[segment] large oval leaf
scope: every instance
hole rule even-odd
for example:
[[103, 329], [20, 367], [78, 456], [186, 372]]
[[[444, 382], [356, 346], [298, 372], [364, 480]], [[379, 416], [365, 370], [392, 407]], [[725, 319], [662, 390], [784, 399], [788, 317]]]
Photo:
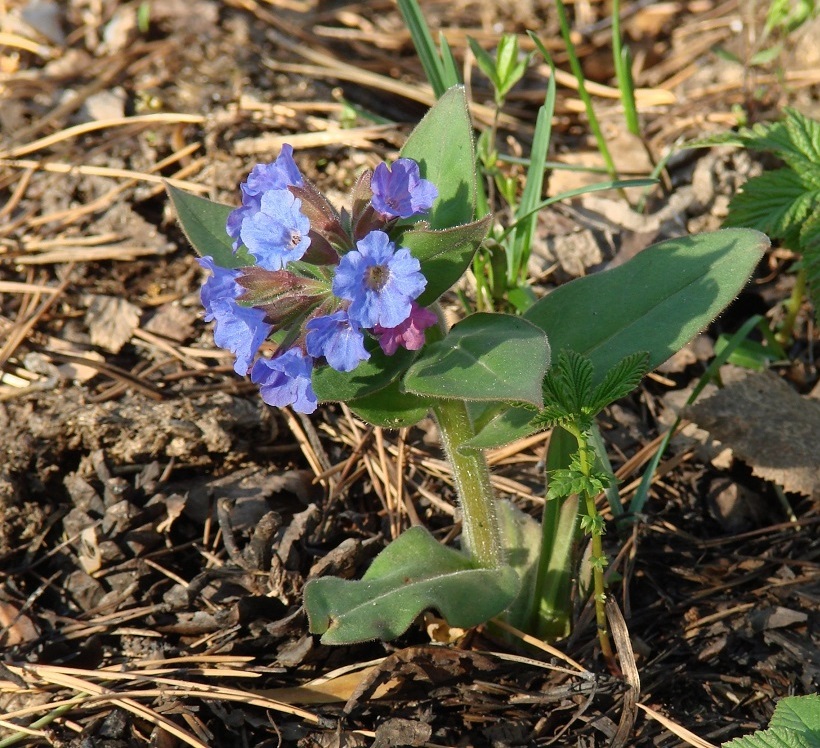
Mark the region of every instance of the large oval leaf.
[[520, 585], [516, 572], [509, 565], [493, 569], [480, 568], [466, 556], [442, 545], [424, 528], [414, 527], [404, 533], [379, 554], [361, 580], [352, 581], [329, 577], [312, 580], [305, 586], [304, 599], [311, 633], [322, 634], [322, 644], [347, 644], [376, 639], [391, 640], [405, 632], [419, 614], [428, 609], [437, 609], [451, 626], [467, 628], [483, 623], [504, 610], [516, 596]]
[[536, 326], [520, 318], [502, 314], [476, 313], [453, 326], [445, 338], [426, 347], [419, 358], [408, 370], [403, 381], [406, 391], [429, 397], [469, 400], [522, 401], [540, 406], [542, 402], [542, 381], [549, 364], [550, 346], [544, 333]]
[[427, 217], [432, 228], [447, 228], [471, 222], [475, 211], [476, 189], [475, 159], [472, 127], [464, 87], [456, 86], [449, 89], [430, 110], [412, 132], [401, 151], [402, 157], [413, 159], [419, 163], [422, 176], [434, 184], [439, 194]]
[[357, 416], [368, 423], [385, 428], [396, 429], [414, 425], [426, 416], [431, 406], [429, 400], [400, 390], [400, 381], [393, 381], [385, 387], [371, 394], [364, 397], [348, 401], [348, 405]]
[[314, 369], [312, 379], [313, 388], [320, 401], [340, 401], [344, 402], [369, 395], [385, 387], [398, 378], [403, 371], [407, 369], [416, 356], [416, 352], [400, 348], [391, 356], [384, 354], [376, 341], [372, 339], [366, 339], [365, 346], [370, 353], [370, 359], [360, 363], [356, 369], [350, 372], [339, 372], [328, 366], [322, 366]]
[[[619, 267], [573, 281], [556, 289], [531, 307], [523, 316], [547, 333], [553, 350], [571, 349], [589, 358], [595, 367], [593, 386], [600, 382], [612, 366], [628, 355], [641, 351], [649, 352], [650, 368], [654, 368], [679, 350], [722, 311], [742, 289], [770, 242], [764, 234], [748, 229], [727, 229], [716, 232], [669, 240], [650, 247]], [[479, 448], [501, 446], [536, 431], [525, 417], [528, 411], [518, 408], [492, 419], [468, 445]]]

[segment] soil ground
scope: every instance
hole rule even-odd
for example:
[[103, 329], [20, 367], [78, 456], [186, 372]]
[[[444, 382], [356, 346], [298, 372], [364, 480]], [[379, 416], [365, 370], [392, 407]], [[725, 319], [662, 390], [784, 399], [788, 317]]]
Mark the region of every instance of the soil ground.
[[[597, 652], [590, 608], [578, 600], [574, 633], [550, 651], [482, 629], [459, 633], [430, 616], [397, 641], [328, 649], [310, 635], [299, 603], [305, 579], [326, 573], [360, 576], [370, 559], [398, 532], [419, 521], [448, 543], [459, 536], [452, 484], [431, 422], [395, 433], [369, 428], [340, 406], [323, 406], [311, 419], [269, 409], [214, 344], [198, 301], [202, 273], [170, 210], [161, 179], [223, 202], [237, 202], [237, 186], [255, 162], [271, 160], [284, 142], [293, 144], [300, 169], [341, 205], [357, 172], [395, 154], [432, 99], [400, 16], [393, 3], [295, 0], [0, 0], [0, 648], [0, 745], [106, 746], [573, 746], [717, 744], [766, 725], [778, 697], [816, 692], [820, 678], [819, 495], [763, 480], [754, 457], [739, 458], [692, 426], [672, 442], [638, 522], [620, 533], [608, 516], [612, 593], [627, 625], [619, 649], [637, 667], [624, 678], [608, 674]], [[693, 0], [624, 4], [624, 32], [633, 51], [646, 146], [656, 160], [679, 142], [732, 128], [741, 114], [751, 121], [772, 120], [786, 104], [818, 117], [817, 21], [785, 37], [781, 54], [756, 68], [748, 63], [766, 45], [764, 4]], [[669, 183], [651, 193], [646, 212], [631, 211], [617, 194], [584, 197], [543, 212], [532, 263], [537, 293], [624, 259], [660, 238], [719, 228], [732, 193], [766, 163], [740, 150], [680, 151], [669, 160]], [[747, 289], [721, 319], [602, 419], [602, 430], [627, 503], [649, 456], [707, 365], [717, 339], [757, 312], [776, 320], [793, 284], [793, 254], [775, 245]], [[569, 70], [552, 3], [422, 2], [433, 31], [442, 30], [461, 61], [470, 35], [490, 50], [501, 32], [537, 31], [562, 71]], [[626, 132], [612, 75], [608, 4], [585, 0], [570, 5], [579, 52], [601, 121], [623, 174], [644, 175], [652, 168], [644, 146]], [[543, 506], [543, 460], [548, 433], [490, 454], [499, 493], [536, 517]], [[550, 158], [567, 164], [601, 166], [572, 77], [561, 76]], [[535, 63], [510, 97], [498, 139], [502, 153], [526, 155], [549, 68]], [[788, 364], [775, 370], [806, 412], [817, 404], [816, 332], [803, 309]], [[491, 91], [468, 57], [465, 67], [477, 128], [489, 124]], [[549, 173], [549, 195], [601, 176], [557, 169]], [[783, 425], [786, 443], [767, 448], [797, 454], [806, 436]], [[799, 468], [817, 473], [811, 443]]]

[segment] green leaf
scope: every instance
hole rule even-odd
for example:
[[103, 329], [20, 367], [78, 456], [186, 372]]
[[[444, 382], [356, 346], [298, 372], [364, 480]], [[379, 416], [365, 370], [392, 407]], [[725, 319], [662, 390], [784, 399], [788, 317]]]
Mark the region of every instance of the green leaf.
[[[717, 232], [669, 240], [650, 247], [619, 267], [573, 281], [556, 289], [529, 309], [524, 316], [546, 332], [553, 350], [571, 349], [588, 357], [595, 367], [594, 387], [623, 358], [640, 351], [648, 351], [650, 371], [681, 348], [721, 312], [742, 289], [769, 243], [764, 235], [751, 230], [728, 229]], [[523, 411], [512, 409], [491, 420], [468, 445], [477, 448], [501, 446], [538, 430], [529, 421], [522, 427]]]
[[428, 306], [432, 303], [455, 283], [469, 266], [478, 247], [486, 234], [491, 222], [491, 216], [486, 216], [481, 220], [447, 229], [433, 230], [423, 226], [417, 226], [403, 234], [400, 240], [400, 245], [409, 248], [412, 254], [421, 263], [421, 271], [427, 279], [427, 287], [417, 301], [421, 306]]
[[355, 414], [368, 423], [385, 428], [395, 429], [414, 425], [426, 416], [431, 406], [429, 400], [400, 390], [400, 383], [397, 379], [385, 387], [367, 396], [348, 401], [348, 405]]
[[414, 129], [401, 151], [401, 156], [419, 162], [421, 175], [435, 185], [439, 194], [427, 217], [432, 228], [448, 228], [471, 222], [475, 211], [476, 190], [475, 159], [472, 127], [464, 87], [456, 85], [447, 91]]
[[166, 183], [167, 189], [181, 226], [188, 240], [200, 256], [212, 256], [216, 265], [227, 268], [234, 268], [252, 264], [241, 259], [233, 252], [232, 241], [226, 231], [226, 220], [233, 208], [229, 206], [211, 201], [201, 197], [187, 193]]
[[540, 523], [508, 501], [500, 499], [497, 503], [499, 523], [507, 561], [516, 572], [521, 582], [521, 588], [515, 599], [501, 616], [503, 621], [519, 629], [525, 630], [529, 627], [532, 603], [538, 571], [542, 531]]
[[452, 54], [444, 40], [441, 45], [441, 55], [436, 48], [420, 7], [415, 0], [398, 0], [398, 6], [413, 41], [415, 49], [427, 77], [437, 97], [441, 97], [449, 87], [458, 83], [458, 75], [452, 59]]
[[500, 87], [500, 82], [496, 67], [496, 62], [488, 52], [486, 52], [474, 38], [468, 36], [467, 40], [479, 68], [489, 80], [497, 92]]
[[609, 370], [603, 380], [592, 394], [587, 406], [591, 415], [595, 415], [608, 405], [624, 397], [635, 389], [648, 371], [648, 363], [649, 357], [647, 351], [640, 351], [625, 357], [616, 366]]
[[812, 694], [799, 697], [785, 697], [778, 702], [768, 728], [722, 744], [722, 748], [820, 748], [820, 695]]
[[789, 697], [781, 699], [777, 704], [769, 726], [776, 729], [787, 729], [807, 733], [811, 733], [818, 746], [820, 746], [820, 694], [812, 694], [801, 697]]
[[350, 372], [339, 372], [326, 365], [314, 369], [312, 377], [313, 387], [318, 399], [323, 402], [334, 401], [346, 402], [355, 399], [362, 398], [387, 386], [399, 377], [415, 358], [417, 352], [399, 348], [393, 356], [385, 355], [377, 342], [372, 339], [366, 339], [365, 346], [371, 355], [369, 360], [361, 362], [357, 368]]
[[314, 579], [305, 586], [304, 599], [311, 633], [322, 634], [322, 644], [347, 644], [376, 639], [388, 640], [401, 636], [423, 610], [435, 609], [454, 627], [468, 628], [478, 625], [504, 610], [517, 595], [520, 584], [515, 571], [509, 566], [491, 569], [477, 567], [468, 557], [439, 543], [422, 527], [414, 527], [404, 533], [379, 554], [361, 580], [353, 581], [331, 578]]
[[404, 377], [405, 390], [416, 394], [439, 398], [455, 398], [467, 400], [502, 400], [530, 402], [540, 406], [542, 401], [541, 382], [549, 364], [549, 345], [543, 332], [521, 318], [499, 314], [477, 313], [457, 323], [443, 340], [428, 345]]
[[788, 168], [765, 172], [747, 181], [740, 192], [733, 196], [729, 205], [729, 213], [723, 224], [728, 227], [743, 227], [757, 229], [783, 241], [792, 249], [799, 250], [801, 227], [811, 211], [820, 201], [820, 183], [813, 187], [807, 182], [805, 172], [801, 174]]

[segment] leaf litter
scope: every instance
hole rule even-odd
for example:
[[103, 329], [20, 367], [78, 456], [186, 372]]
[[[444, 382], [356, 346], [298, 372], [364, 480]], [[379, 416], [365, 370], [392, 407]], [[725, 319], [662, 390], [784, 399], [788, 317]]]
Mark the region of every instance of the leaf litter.
[[[200, 272], [167, 209], [161, 179], [230, 204], [252, 159], [271, 159], [284, 141], [301, 153], [300, 165], [323, 190], [345, 195], [359, 170], [394, 153], [431, 100], [399, 15], [388, 1], [341, 8], [312, 3], [245, 0], [150, 3], [147, 32], [140, 29], [139, 3], [7, 0], [0, 10], [4, 46], [0, 47], [0, 283], [0, 322], [0, 647], [0, 741], [9, 736], [23, 745], [373, 745], [609, 745], [635, 705], [641, 711], [626, 745], [668, 745], [671, 731], [692, 744], [715, 744], [766, 725], [779, 697], [818, 689], [817, 503], [799, 491], [809, 486], [817, 442], [783, 430], [785, 467], [741, 444], [733, 447], [740, 460], [717, 465], [684, 442], [660, 465], [643, 522], [622, 536], [611, 525], [612, 590], [625, 618], [640, 685], [600, 674], [588, 609], [578, 600], [575, 634], [554, 648], [496, 628], [436, 633], [449, 644], [433, 646], [423, 624], [393, 643], [327, 649], [309, 636], [300, 601], [305, 580], [328, 572], [358, 579], [386, 541], [411, 524], [424, 524], [446, 543], [457, 539], [451, 480], [430, 425], [392, 433], [365, 427], [341, 407], [328, 407], [312, 422], [267, 409], [219, 354], [197, 312]], [[612, 198], [590, 196], [543, 212], [533, 252], [539, 291], [623, 258], [659, 239], [719, 227], [730, 195], [760, 164], [745, 154], [716, 149], [671, 159], [672, 196], [653, 201], [645, 217]], [[676, 139], [730, 126], [729, 106], [748, 102], [738, 68], [709, 55], [715, 44], [733, 45], [737, 7], [709, 2], [699, 13], [685, 11], [670, 34], [665, 6], [638, 6], [624, 22], [627, 32], [652, 37], [638, 80], [648, 142], [656, 155]], [[655, 444], [663, 396], [696, 380], [707, 353], [697, 349], [602, 417], [602, 428], [627, 501]], [[458, 51], [468, 33], [490, 50], [503, 29], [537, 28], [562, 67], [554, 15], [539, 3], [432, 3], [424, 11]], [[543, 434], [491, 454], [498, 491], [535, 516], [543, 505]], [[588, 42], [579, 48], [606, 127], [622, 132], [602, 6], [576, 3], [576, 24]], [[780, 247], [769, 254], [768, 265], [706, 340], [789, 295], [788, 253]], [[803, 374], [758, 390], [775, 416], [807, 417], [805, 393], [817, 378], [810, 353], [817, 335], [804, 326], [794, 355]], [[816, 102], [817, 71], [789, 52], [786, 76], [759, 70], [760, 106], [772, 114], [787, 94], [795, 107]], [[513, 90], [501, 125], [512, 153], [524, 153], [546, 72], [542, 65]], [[582, 153], [594, 164], [571, 77], [561, 75], [553, 155]], [[770, 507], [733, 530], [717, 520], [711, 499], [724, 485]], [[789, 522], [760, 475], [785, 486], [797, 522]], [[476, 122], [491, 121], [486, 82], [473, 79]], [[356, 113], [370, 111], [389, 122], [377, 125]]]

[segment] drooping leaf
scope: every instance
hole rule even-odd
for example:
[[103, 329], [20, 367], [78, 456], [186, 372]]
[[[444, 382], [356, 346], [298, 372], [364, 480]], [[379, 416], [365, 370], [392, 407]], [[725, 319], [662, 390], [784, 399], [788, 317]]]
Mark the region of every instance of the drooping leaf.
[[464, 87], [454, 86], [448, 90], [430, 110], [412, 132], [401, 151], [402, 157], [413, 159], [419, 163], [421, 176], [435, 184], [439, 194], [427, 217], [432, 228], [448, 228], [468, 223], [474, 218], [476, 181], [473, 134]]
[[[718, 232], [668, 240], [649, 248], [617, 268], [575, 280], [557, 289], [532, 306], [524, 316], [546, 332], [553, 350], [571, 349], [589, 358], [596, 369], [592, 385], [597, 386], [609, 370], [625, 357], [640, 351], [649, 353], [648, 370], [653, 369], [682, 347], [720, 313], [742, 289], [769, 243], [767, 237], [753, 230], [727, 229]], [[499, 446], [538, 431], [531, 423], [533, 412], [522, 426], [527, 409], [513, 408], [491, 420], [469, 443], [472, 447], [485, 448]]]
[[431, 406], [429, 400], [400, 390], [400, 382], [397, 380], [369, 395], [348, 401], [348, 405], [355, 414], [368, 423], [384, 428], [395, 429], [414, 425], [426, 416]]
[[404, 390], [420, 395], [438, 398], [455, 398], [467, 400], [520, 401], [541, 405], [542, 397], [541, 382], [549, 364], [549, 343], [541, 330], [523, 319], [507, 315], [479, 313], [470, 316], [455, 325], [444, 339], [428, 345], [404, 377]]
[[227, 268], [234, 268], [249, 264], [235, 255], [232, 248], [232, 241], [226, 231], [226, 220], [233, 208], [186, 192], [167, 184], [166, 187], [180, 223], [187, 239], [200, 256], [212, 256], [216, 265]]
[[329, 577], [312, 580], [305, 586], [304, 601], [311, 633], [322, 634], [322, 644], [347, 644], [376, 639], [389, 640], [401, 635], [424, 610], [435, 609], [453, 626], [467, 628], [483, 623], [506, 608], [518, 593], [520, 583], [514, 570], [508, 566], [491, 569], [478, 567], [466, 556], [439, 543], [422, 527], [414, 527], [404, 533], [379, 554], [361, 580], [352, 581]]
[[423, 306], [427, 306], [432, 303], [455, 283], [469, 266], [478, 247], [485, 236], [490, 225], [491, 217], [487, 216], [480, 220], [447, 229], [433, 230], [423, 226], [418, 226], [404, 233], [399, 243], [410, 250], [414, 257], [420, 261], [421, 271], [427, 280], [427, 286], [417, 302]]

